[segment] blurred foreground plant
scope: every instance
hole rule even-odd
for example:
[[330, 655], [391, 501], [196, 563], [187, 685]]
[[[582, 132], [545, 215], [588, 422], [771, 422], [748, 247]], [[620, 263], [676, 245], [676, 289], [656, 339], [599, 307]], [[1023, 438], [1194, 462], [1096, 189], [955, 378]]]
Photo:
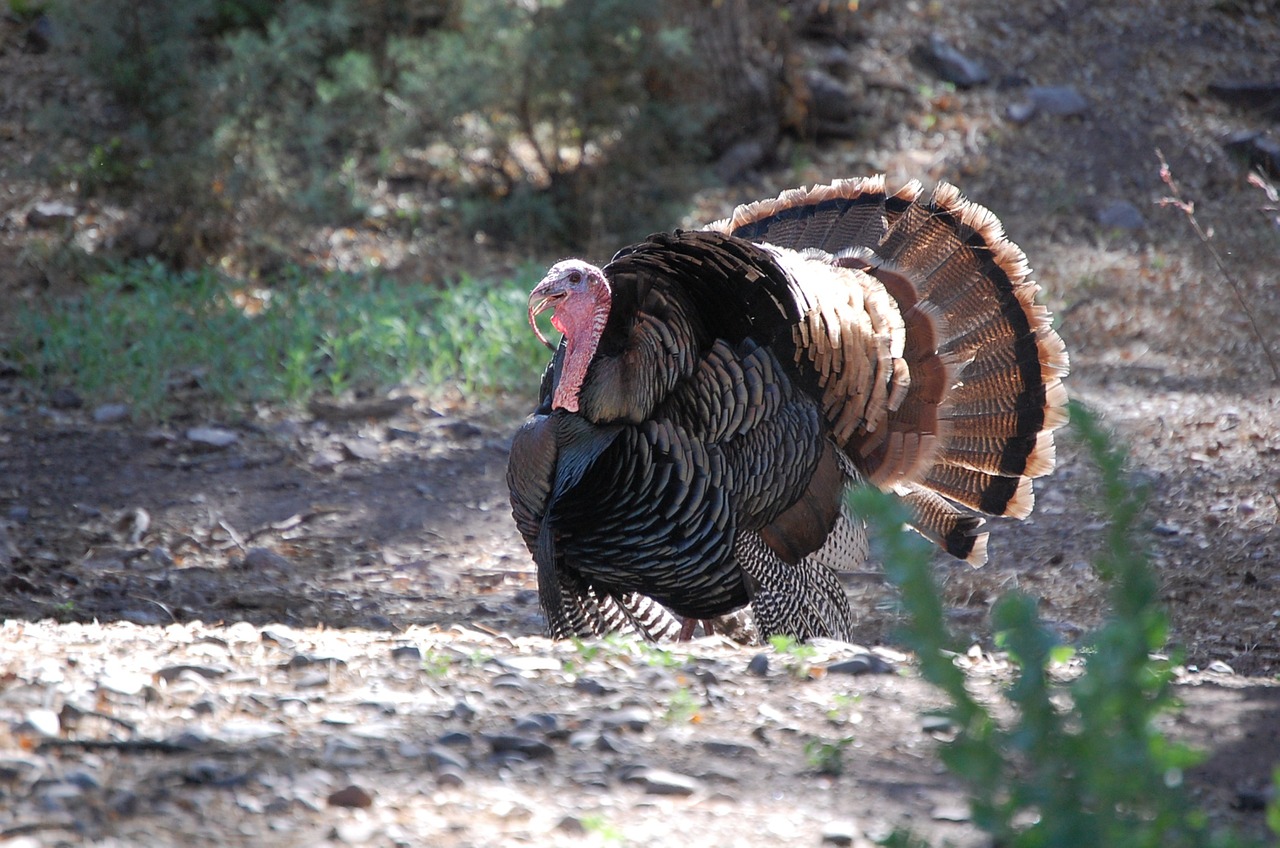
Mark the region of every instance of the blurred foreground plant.
[[[1111, 615], [1081, 650], [1084, 671], [1069, 683], [1057, 684], [1049, 673], [1061, 645], [1037, 615], [1035, 599], [1016, 592], [1002, 598], [992, 610], [994, 628], [1016, 671], [1004, 693], [1014, 717], [1003, 724], [967, 691], [964, 672], [953, 661], [957, 647], [946, 627], [943, 605], [930, 568], [931, 546], [919, 536], [900, 530], [908, 516], [897, 500], [870, 488], [853, 494], [854, 508], [878, 528], [886, 574], [899, 589], [909, 620], [904, 638], [918, 655], [922, 676], [943, 690], [951, 704], [944, 712], [958, 730], [955, 739], [940, 750], [945, 765], [967, 785], [973, 820], [1003, 848], [1250, 846], [1244, 837], [1211, 831], [1205, 813], [1190, 804], [1181, 785], [1183, 770], [1199, 761], [1199, 755], [1159, 733], [1154, 721], [1175, 707], [1170, 689], [1173, 662], [1154, 655], [1165, 647], [1168, 620], [1159, 603], [1157, 582], [1135, 533], [1145, 496], [1124, 476], [1124, 456], [1083, 405], [1072, 405], [1072, 423], [1101, 474], [1101, 505], [1109, 520], [1103, 551], [1093, 565], [1110, 584]], [[1280, 804], [1273, 802], [1270, 826], [1280, 834]], [[888, 844], [917, 845], [912, 837], [898, 833]]]

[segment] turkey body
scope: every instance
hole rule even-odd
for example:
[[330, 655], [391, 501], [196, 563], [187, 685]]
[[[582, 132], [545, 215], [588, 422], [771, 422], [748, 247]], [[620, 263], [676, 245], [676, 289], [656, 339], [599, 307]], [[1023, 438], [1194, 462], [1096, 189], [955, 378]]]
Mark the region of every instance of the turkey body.
[[858, 567], [867, 553], [862, 523], [844, 507], [847, 488], [866, 482], [897, 493], [911, 508], [914, 526], [949, 552], [976, 564], [986, 560], [980, 513], [1025, 517], [1032, 505], [1030, 480], [1053, 469], [1053, 430], [1065, 421], [1067, 355], [1035, 293], [1021, 250], [1005, 239], [997, 219], [944, 183], [926, 200], [915, 182], [890, 193], [880, 177], [792, 191], [736, 210], [732, 217], [701, 230], [660, 234], [624, 249], [602, 269], [576, 259], [556, 264], [530, 295], [530, 320], [547, 307], [564, 336], [543, 378], [539, 406], [514, 437], [508, 473], [513, 515], [537, 565], [540, 600], [553, 638], [631, 630], [655, 640], [689, 632], [685, 622], [710, 620], [749, 606], [759, 635], [848, 638], [855, 620], [836, 572]]

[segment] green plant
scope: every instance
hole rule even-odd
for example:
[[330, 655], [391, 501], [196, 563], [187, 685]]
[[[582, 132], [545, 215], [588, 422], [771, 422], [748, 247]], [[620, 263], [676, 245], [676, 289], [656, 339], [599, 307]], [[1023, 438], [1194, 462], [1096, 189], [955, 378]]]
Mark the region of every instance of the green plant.
[[447, 676], [454, 663], [454, 658], [444, 652], [430, 651], [423, 655], [422, 664], [422, 670], [429, 677], [439, 679]]
[[849, 722], [855, 708], [861, 702], [861, 695], [851, 695], [843, 693], [835, 693], [832, 698], [832, 706], [827, 709], [826, 716], [830, 723], [837, 725]]
[[589, 814], [581, 817], [580, 821], [586, 834], [593, 834], [600, 843], [607, 845], [625, 845], [625, 838], [621, 829], [616, 825], [610, 822], [602, 814]]
[[673, 691], [662, 719], [669, 724], [685, 724], [697, 721], [700, 714], [700, 705], [698, 700], [687, 687], [681, 686]]
[[821, 774], [835, 776], [842, 774], [844, 770], [844, 750], [855, 741], [853, 737], [844, 737], [834, 741], [828, 741], [816, 738], [805, 742], [805, 755], [808, 766]]
[[797, 678], [808, 678], [811, 669], [809, 661], [816, 655], [816, 649], [811, 645], [786, 634], [772, 636], [769, 641], [775, 652], [785, 657], [785, 667], [789, 674]]
[[1170, 686], [1173, 662], [1153, 655], [1165, 646], [1167, 620], [1158, 600], [1157, 583], [1134, 534], [1144, 499], [1124, 475], [1124, 458], [1084, 407], [1072, 406], [1072, 421], [1100, 472], [1102, 503], [1109, 519], [1104, 548], [1094, 567], [1110, 584], [1112, 613], [1084, 650], [1084, 672], [1068, 684], [1057, 684], [1049, 673], [1059, 647], [1051, 631], [1037, 619], [1035, 599], [1016, 593], [1001, 599], [993, 609], [993, 624], [1017, 671], [1004, 693], [1014, 717], [1005, 725], [967, 692], [963, 671], [952, 661], [954, 644], [945, 626], [942, 603], [931, 576], [928, 544], [913, 534], [898, 532], [906, 517], [899, 504], [875, 491], [860, 491], [853, 498], [854, 507], [880, 530], [886, 574], [900, 589], [910, 621], [905, 637], [918, 655], [922, 675], [943, 690], [951, 703], [946, 712], [958, 733], [940, 752], [946, 767], [967, 783], [974, 822], [1004, 846], [1197, 846], [1246, 844], [1243, 839], [1210, 832], [1205, 814], [1188, 803], [1180, 785], [1182, 771], [1197, 760], [1196, 754], [1159, 733], [1154, 720], [1174, 707]]
[[21, 312], [7, 355], [20, 364], [29, 380], [72, 387], [89, 399], [127, 401], [142, 416], [163, 416], [196, 397], [229, 409], [256, 402], [299, 403], [319, 392], [378, 391], [415, 381], [434, 388], [455, 387], [468, 394], [533, 385], [546, 354], [524, 325], [524, 303], [533, 271], [515, 280], [493, 283], [465, 278], [440, 288], [401, 286], [375, 275], [314, 275], [297, 268], [286, 269], [268, 286], [249, 286], [208, 271], [176, 273], [156, 262], [130, 264], [92, 277], [85, 291], [76, 297], [38, 303]]

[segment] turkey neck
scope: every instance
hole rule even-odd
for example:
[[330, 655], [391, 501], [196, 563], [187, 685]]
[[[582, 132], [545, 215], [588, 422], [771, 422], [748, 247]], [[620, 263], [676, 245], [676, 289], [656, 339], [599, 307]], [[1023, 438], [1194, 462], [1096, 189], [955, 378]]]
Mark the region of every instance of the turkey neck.
[[700, 346], [699, 335], [684, 303], [675, 294], [668, 283], [636, 274], [626, 274], [610, 280], [613, 298], [609, 316], [587, 369], [578, 395], [578, 411], [592, 423], [640, 423], [649, 417], [681, 380], [692, 374]]

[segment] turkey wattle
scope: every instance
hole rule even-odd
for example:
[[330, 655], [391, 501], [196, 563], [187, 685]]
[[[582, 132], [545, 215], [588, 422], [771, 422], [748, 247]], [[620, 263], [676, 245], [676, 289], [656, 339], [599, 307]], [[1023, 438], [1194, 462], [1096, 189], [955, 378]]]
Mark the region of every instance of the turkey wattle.
[[854, 618], [836, 571], [859, 567], [867, 552], [862, 522], [844, 508], [847, 487], [867, 482], [895, 493], [911, 507], [916, 529], [955, 556], [978, 565], [987, 557], [981, 514], [1026, 517], [1033, 505], [1031, 482], [1054, 466], [1053, 430], [1065, 422], [1067, 354], [1036, 294], [1022, 250], [1005, 238], [999, 220], [943, 183], [925, 200], [917, 182], [890, 193], [878, 177], [785, 192], [776, 199], [739, 207], [731, 217], [698, 231], [659, 234], [622, 250], [602, 269], [576, 259], [555, 264], [530, 295], [529, 319], [550, 308], [563, 338], [543, 378], [539, 405], [514, 438], [508, 472], [514, 518], [537, 564], [540, 598], [553, 638], [628, 630], [656, 639], [675, 635], [686, 621], [713, 619], [749, 605], [759, 635], [849, 638]]

